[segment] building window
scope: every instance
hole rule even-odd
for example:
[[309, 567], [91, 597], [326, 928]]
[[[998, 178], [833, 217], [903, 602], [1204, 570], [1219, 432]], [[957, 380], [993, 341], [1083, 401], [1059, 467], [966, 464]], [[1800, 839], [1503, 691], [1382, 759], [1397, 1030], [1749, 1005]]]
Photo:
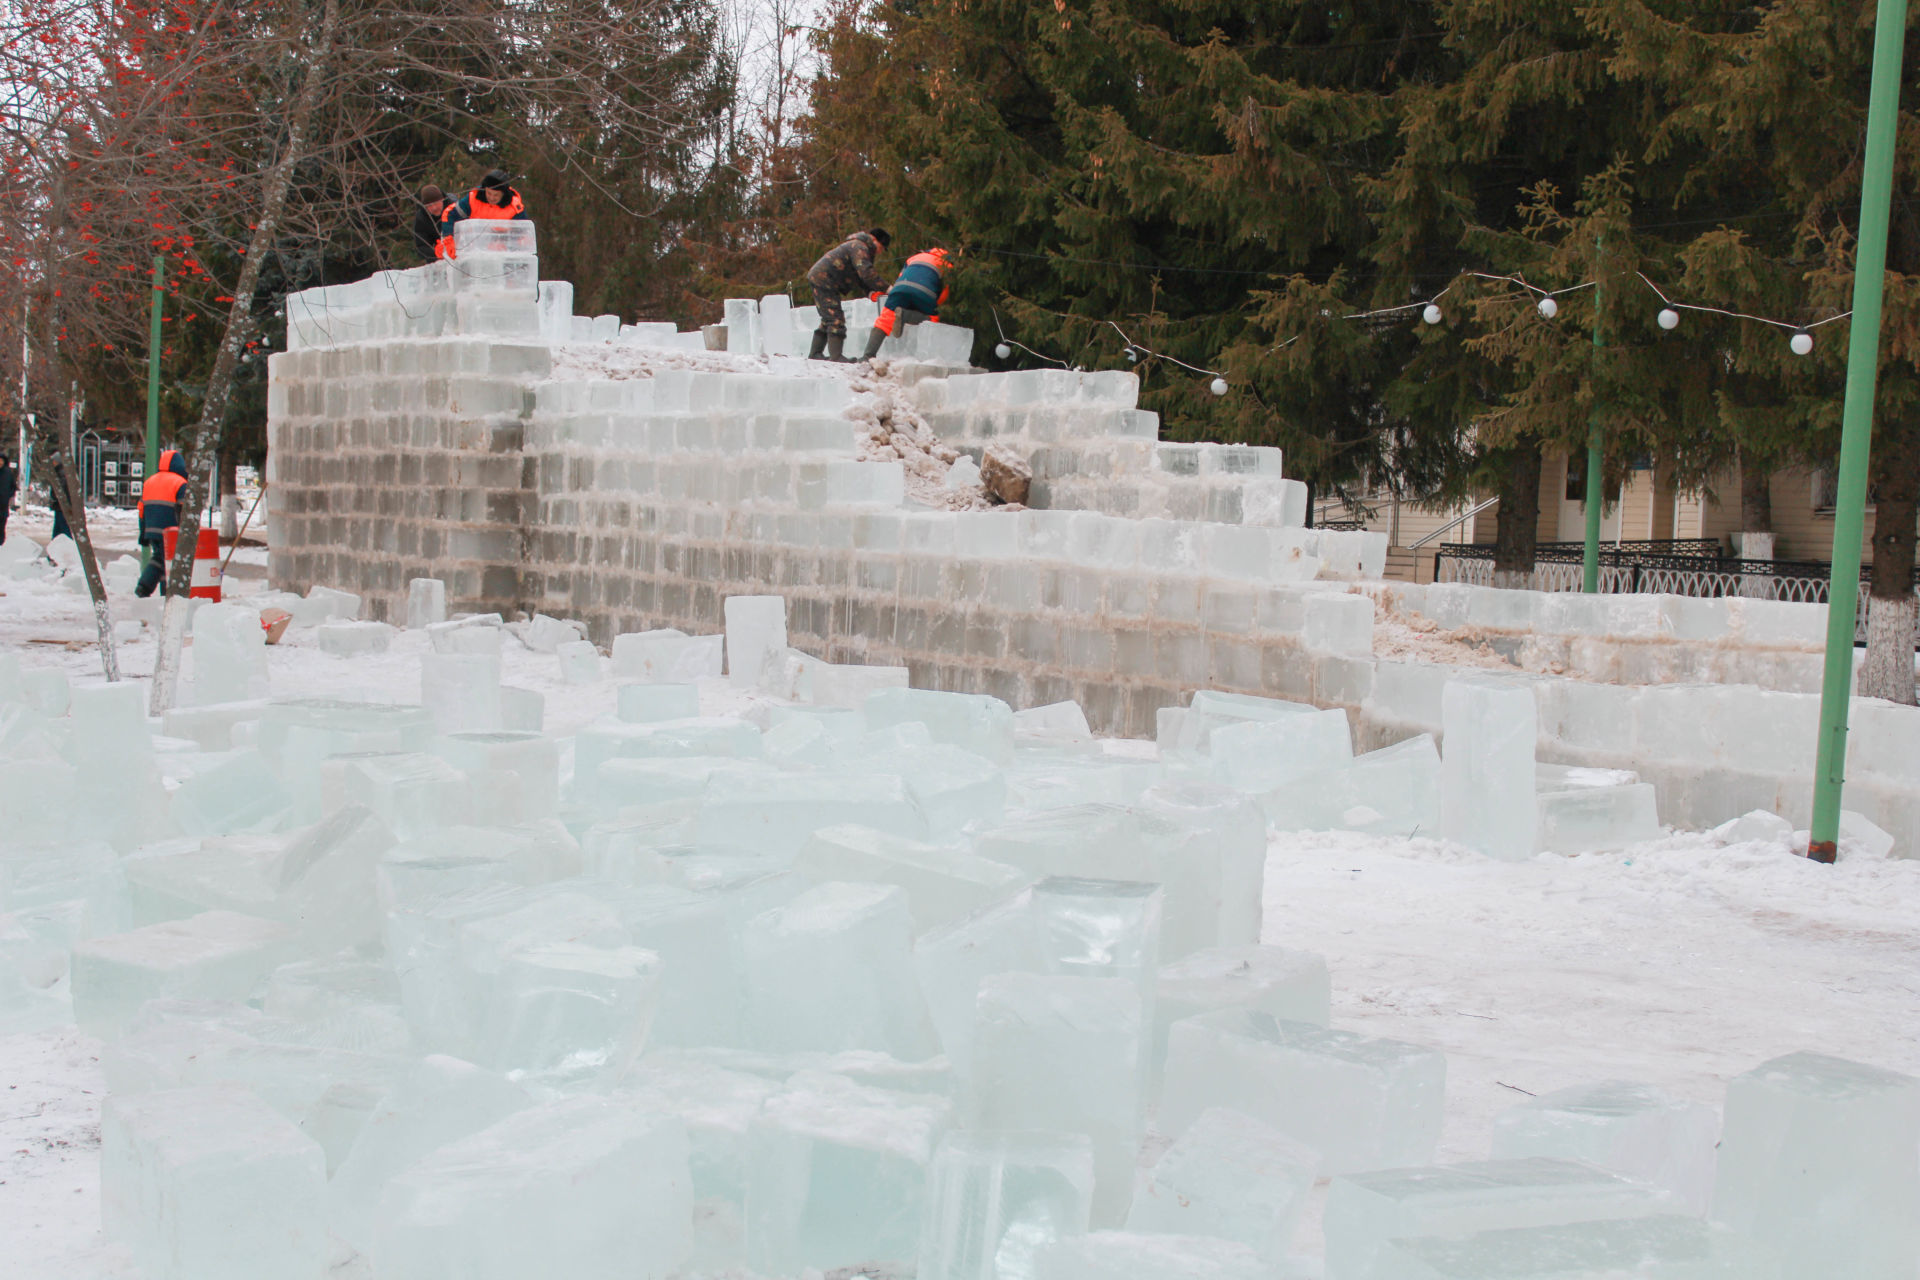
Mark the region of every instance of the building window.
[[[1815, 514], [1831, 516], [1836, 512], [1838, 499], [1838, 478], [1836, 470], [1821, 468], [1810, 472], [1812, 506]], [[1870, 511], [1874, 510], [1876, 494], [1870, 485], [1865, 510]]]
[[[1568, 454], [1565, 490], [1565, 501], [1584, 504], [1586, 496], [1586, 456], [1583, 451]], [[1620, 485], [1616, 480], [1606, 494], [1605, 505], [1611, 507], [1620, 501]]]

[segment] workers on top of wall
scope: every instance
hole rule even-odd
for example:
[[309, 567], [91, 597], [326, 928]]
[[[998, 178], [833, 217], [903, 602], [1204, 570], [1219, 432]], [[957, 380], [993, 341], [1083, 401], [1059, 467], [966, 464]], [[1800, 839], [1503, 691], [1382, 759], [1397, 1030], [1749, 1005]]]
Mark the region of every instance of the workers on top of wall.
[[136, 586], [136, 595], [143, 598], [150, 597], [156, 588], [161, 586], [166, 569], [164, 532], [170, 528], [177, 528], [180, 522], [180, 494], [187, 484], [187, 467], [178, 450], [169, 449], [161, 452], [155, 472], [145, 479], [137, 509], [139, 524], [139, 543], [149, 549], [150, 555]]
[[511, 185], [508, 175], [503, 170], [493, 169], [484, 175], [479, 186], [446, 206], [441, 215], [437, 253], [440, 258], [455, 258], [454, 225], [470, 218], [486, 220], [530, 220], [523, 198]]
[[416, 251], [423, 262], [430, 262], [439, 256], [438, 245], [441, 233], [441, 219], [448, 206], [444, 193], [437, 185], [427, 184], [419, 191], [412, 230]]
[[820, 319], [814, 334], [809, 358], [847, 362], [843, 349], [848, 329], [841, 301], [865, 293], [878, 302], [886, 289], [885, 281], [876, 271], [875, 264], [892, 242], [887, 230], [878, 227], [856, 232], [816, 261], [807, 273]]
[[897, 326], [939, 321], [938, 308], [950, 296], [944, 277], [950, 266], [949, 254], [944, 248], [934, 247], [910, 257], [887, 294], [876, 323], [869, 335], [864, 359], [873, 360], [885, 340], [895, 332]]

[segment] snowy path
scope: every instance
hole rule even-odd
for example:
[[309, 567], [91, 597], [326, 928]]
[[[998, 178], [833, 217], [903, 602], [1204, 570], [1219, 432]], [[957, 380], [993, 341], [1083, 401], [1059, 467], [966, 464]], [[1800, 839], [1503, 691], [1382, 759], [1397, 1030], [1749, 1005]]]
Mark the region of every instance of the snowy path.
[[[1266, 894], [1267, 941], [1325, 953], [1333, 973], [1335, 1025], [1431, 1045], [1448, 1054], [1448, 1112], [1440, 1159], [1485, 1158], [1493, 1116], [1523, 1096], [1607, 1076], [1643, 1080], [1718, 1106], [1727, 1078], [1777, 1054], [1811, 1048], [1920, 1074], [1920, 862], [1850, 858], [1831, 868], [1807, 863], [1782, 844], [1718, 847], [1709, 836], [1680, 834], [1621, 853], [1499, 864], [1437, 842], [1338, 835], [1276, 838], [1270, 849]], [[0, 1038], [0, 1248], [8, 1280], [90, 1280], [124, 1273], [124, 1255], [100, 1239], [97, 1155], [101, 1079], [97, 1043], [70, 1029]], [[417, 699], [419, 636], [399, 636], [392, 654], [350, 662], [322, 654], [298, 634], [271, 652], [276, 693]], [[32, 637], [85, 633], [83, 598], [57, 589], [8, 583], [0, 607], [0, 648], [18, 652], [23, 666], [62, 666], [74, 679], [98, 679], [92, 652], [26, 643]], [[566, 735], [607, 707], [612, 686], [562, 687], [552, 656], [512, 651], [505, 678], [548, 696], [548, 732]], [[708, 713], [741, 710], [745, 699], [716, 682], [702, 691]], [[125, 663], [135, 675], [151, 669], [151, 643], [133, 645]], [[1308, 1221], [1297, 1248], [1318, 1252], [1318, 1219]]]

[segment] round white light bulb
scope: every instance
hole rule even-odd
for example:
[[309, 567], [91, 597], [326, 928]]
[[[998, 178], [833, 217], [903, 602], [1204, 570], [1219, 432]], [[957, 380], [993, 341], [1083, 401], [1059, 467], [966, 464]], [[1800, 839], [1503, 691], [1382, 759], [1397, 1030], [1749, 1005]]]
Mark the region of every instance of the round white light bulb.
[[1661, 328], [1667, 330], [1672, 330], [1677, 327], [1680, 317], [1677, 311], [1671, 308], [1664, 308], [1657, 314], [1657, 321]]
[[1541, 298], [1537, 305], [1538, 312], [1545, 318], [1551, 319], [1557, 316], [1559, 309], [1557, 300], [1550, 296]]
[[1426, 304], [1421, 316], [1426, 324], [1433, 325], [1441, 322], [1443, 314], [1438, 304]]
[[1789, 345], [1794, 354], [1804, 356], [1810, 354], [1813, 349], [1814, 343], [1812, 335], [1805, 331], [1799, 331], [1792, 336]]
[[996, 356], [1001, 359], [1007, 359], [1011, 353], [1011, 347], [1007, 344], [1003, 342], [996, 345], [994, 351]]
[[1228, 388], [1228, 382], [1223, 378], [1217, 377], [1212, 380], [1210, 387], [1211, 393], [1217, 397], [1226, 395]]

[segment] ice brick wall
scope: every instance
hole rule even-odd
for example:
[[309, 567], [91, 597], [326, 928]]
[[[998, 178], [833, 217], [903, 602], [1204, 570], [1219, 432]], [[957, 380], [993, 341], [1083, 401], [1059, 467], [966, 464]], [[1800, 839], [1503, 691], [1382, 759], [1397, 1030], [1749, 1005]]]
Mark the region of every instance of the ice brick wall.
[[381, 617], [402, 617], [409, 578], [443, 578], [450, 596], [469, 609], [514, 608], [522, 596], [519, 568], [534, 475], [523, 445], [533, 382], [550, 371], [548, 346], [478, 337], [358, 342], [273, 355], [269, 401], [268, 501], [272, 576], [275, 582], [347, 586], [388, 602]]
[[1376, 590], [1390, 616], [1433, 627], [1495, 650], [1525, 670], [1616, 684], [1712, 683], [1753, 685], [1763, 689], [1812, 693], [1821, 688], [1827, 614], [1825, 605], [1732, 597], [1708, 599], [1656, 594], [1585, 594], [1507, 590], [1458, 584], [1413, 585], [1393, 582]]
[[[907, 506], [901, 464], [858, 461], [842, 370], [789, 364], [785, 375], [668, 370], [648, 379], [553, 378], [547, 335], [672, 347], [681, 336], [568, 315], [569, 290], [490, 266], [487, 251], [463, 249], [457, 270], [445, 264], [295, 296], [299, 337], [271, 363], [269, 496], [274, 584], [299, 591], [317, 583], [361, 592], [376, 618], [401, 618], [410, 578], [443, 578], [453, 610], [535, 610], [581, 619], [603, 645], [620, 632], [663, 626], [714, 632], [725, 596], [777, 591], [790, 599], [793, 643], [831, 660], [906, 665], [921, 686], [998, 694], [1019, 706], [1076, 697], [1103, 730], [1151, 734], [1157, 712], [1201, 685], [1358, 704], [1349, 667], [1370, 649], [1371, 603], [1342, 593], [1342, 581], [1380, 576], [1385, 546], [1379, 534], [1304, 530], [1285, 520], [1222, 519], [1130, 518], [1097, 510], [945, 512]], [[967, 377], [985, 396], [1016, 397], [1024, 432], [1094, 417], [1152, 433], [1130, 374]], [[1250, 465], [1206, 466], [1209, 493], [1277, 478], [1277, 452], [1240, 449]], [[961, 329], [914, 335], [902, 358], [962, 350]], [[949, 367], [937, 359], [908, 370], [923, 404]], [[750, 343], [752, 314], [735, 306], [733, 319]], [[1218, 497], [1190, 505], [1195, 515], [1220, 514]]]
[[1026, 458], [1034, 473], [1030, 505], [1043, 508], [1087, 510], [1128, 517], [1153, 517], [1296, 528], [1306, 523], [1306, 485], [1283, 477], [1281, 451], [1273, 447], [1160, 442], [1158, 414], [1137, 409], [1139, 379], [1123, 371], [1028, 370], [921, 381], [915, 388], [919, 409], [943, 439], [977, 453], [993, 445], [1009, 446]]
[[[1476, 637], [1534, 672], [1543, 761], [1635, 769], [1657, 786], [1664, 820], [1706, 826], [1759, 806], [1805, 820], [1817, 697], [1803, 692], [1823, 628], [1823, 609], [1764, 601], [1581, 596], [1381, 583], [1381, 536], [1299, 529], [1274, 450], [1155, 442], [1130, 374], [955, 374], [935, 364], [907, 370], [921, 411], [962, 444], [1017, 440], [1036, 457], [1056, 445], [1080, 460], [1045, 481], [1051, 509], [954, 513], [908, 507], [899, 464], [858, 461], [841, 371], [787, 363], [784, 374], [669, 371], [645, 381], [554, 377], [546, 333], [579, 328], [562, 287], [484, 296], [431, 267], [297, 303], [326, 315], [272, 362], [269, 471], [276, 587], [340, 586], [366, 595], [373, 617], [401, 619], [410, 578], [443, 578], [452, 610], [533, 610], [580, 619], [603, 646], [619, 633], [666, 626], [715, 633], [727, 595], [778, 593], [789, 601], [790, 643], [831, 661], [907, 666], [917, 686], [997, 695], [1019, 708], [1074, 698], [1099, 732], [1152, 735], [1158, 710], [1207, 687], [1346, 708], [1363, 747], [1440, 729], [1440, 687], [1457, 668], [1373, 656], [1374, 596], [1386, 615]], [[1848, 801], [1913, 847], [1920, 842], [1920, 712], [1860, 702]], [[587, 320], [600, 339], [674, 348], [693, 336]]]

